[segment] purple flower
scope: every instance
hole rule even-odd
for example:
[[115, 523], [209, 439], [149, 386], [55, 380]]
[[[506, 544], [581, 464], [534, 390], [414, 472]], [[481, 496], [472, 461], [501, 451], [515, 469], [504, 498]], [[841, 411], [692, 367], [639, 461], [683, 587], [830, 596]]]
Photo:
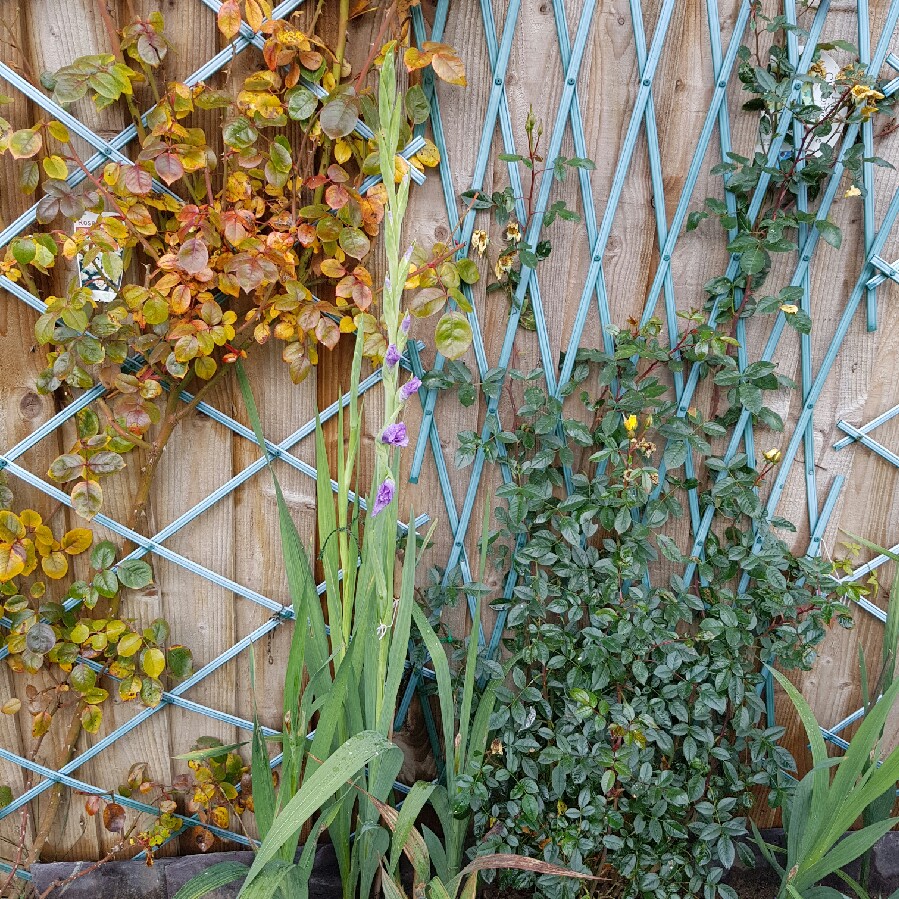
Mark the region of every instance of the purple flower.
[[382, 511], [389, 506], [394, 497], [396, 488], [393, 479], [387, 478], [378, 488], [375, 499], [374, 506], [371, 513], [372, 517], [376, 516]]
[[413, 377], [399, 388], [399, 396], [401, 402], [406, 402], [411, 397], [417, 393], [421, 386], [421, 380], [417, 377]]
[[401, 330], [404, 335], [408, 335], [411, 325], [411, 315], [407, 312], [402, 321], [401, 326]]
[[385, 364], [392, 369], [400, 360], [400, 352], [394, 344], [390, 344], [387, 349], [384, 360]]
[[387, 425], [382, 432], [380, 439], [382, 443], [392, 446], [407, 447], [409, 442], [405, 423], [400, 422]]

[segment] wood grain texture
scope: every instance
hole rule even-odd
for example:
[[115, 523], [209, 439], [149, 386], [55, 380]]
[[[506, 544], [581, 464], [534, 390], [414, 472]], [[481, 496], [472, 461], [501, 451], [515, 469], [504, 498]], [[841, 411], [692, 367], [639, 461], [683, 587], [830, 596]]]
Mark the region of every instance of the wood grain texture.
[[[27, 436], [55, 412], [53, 399], [37, 394], [35, 382], [43, 363], [31, 337], [37, 314], [5, 292], [0, 292], [0, 439], [5, 450]], [[0, 685], [4, 698], [17, 697], [23, 701], [23, 710], [16, 716], [0, 716], [0, 743], [20, 754], [27, 753], [31, 742], [31, 721], [24, 704], [25, 696], [22, 680], [4, 665]], [[0, 57], [21, 73], [28, 59], [24, 16], [20, 5], [7, 5], [4, 28], [0, 32]], [[12, 102], [3, 107], [2, 115], [16, 127], [26, 127], [34, 121], [30, 104], [23, 98], [9, 90]], [[5, 226], [31, 204], [14, 189], [2, 189], [0, 193], [0, 222]], [[4, 858], [11, 858], [20, 841], [21, 815], [14, 815], [0, 823], [0, 839], [5, 847], [0, 854]], [[3, 761], [0, 765], [0, 782], [8, 784], [16, 795], [25, 790], [28, 779], [19, 767]], [[7, 483], [18, 495], [19, 500], [36, 506], [43, 514], [50, 510], [52, 504], [43, 500], [38, 491], [29, 491], [7, 478]], [[18, 167], [5, 154], [0, 160], [0, 185], [15, 185], [18, 178]], [[49, 464], [58, 441], [48, 440], [34, 449], [38, 455], [37, 465]], [[25, 846], [29, 849], [34, 830], [31, 816], [25, 818]]]
[[[840, 527], [887, 545], [899, 542], [899, 471], [859, 445], [835, 452], [839, 418], [861, 425], [897, 402], [895, 347], [899, 334], [896, 288], [888, 281], [880, 290], [880, 328], [870, 335], [859, 312], [814, 414], [819, 504], [838, 474], [848, 479], [823, 543], [826, 554], [840, 555]], [[598, 221], [602, 221], [639, 84], [629, 3], [622, 0], [598, 0], [578, 84], [588, 155], [597, 163], [589, 181]], [[272, 482], [263, 470], [169, 540], [170, 548], [278, 602], [288, 602]], [[653, 89], [668, 218], [675, 209], [714, 87], [705, 0], [676, 3]], [[172, 639], [190, 645], [200, 666], [269, 619], [268, 610], [205, 582], [175, 565], [155, 560], [155, 587], [126, 599], [126, 611], [143, 625], [161, 614], [172, 625]], [[258, 446], [199, 415], [191, 415], [167, 449], [150, 504], [149, 529], [157, 531], [259, 457]], [[33, 77], [83, 54], [109, 49], [96, 0], [1, 0], [0, 56], [13, 67], [26, 66]], [[659, 258], [647, 142], [640, 132], [606, 248], [604, 270], [613, 319], [619, 325], [640, 313]], [[447, 141], [446, 154], [456, 195], [469, 188], [492, 82], [480, 5], [476, 0], [454, 0], [444, 40], [458, 49], [468, 69], [468, 88], [437, 84]], [[540, 148], [548, 147], [563, 86], [552, 2], [522, 0], [505, 86], [517, 151], [525, 146], [524, 124], [530, 109], [545, 128]], [[300, 386], [292, 384], [273, 344], [252, 353], [247, 368], [268, 438], [281, 441], [337, 397], [349, 379], [349, 343], [332, 353], [324, 349], [318, 372]], [[2, 294], [0, 304], [0, 440], [7, 449], [57, 411], [53, 401], [34, 390], [43, 355], [32, 350], [35, 314], [14, 298]], [[171, 757], [188, 750], [198, 736], [210, 734], [228, 740], [246, 736], [193, 712], [165, 709], [78, 773], [87, 779], [113, 789], [134, 761], [147, 761], [153, 775], [167, 780], [182, 769]], [[813, 671], [797, 679], [823, 724], [834, 723], [859, 705], [856, 646], [862, 645], [872, 673], [880, 656], [881, 625], [860, 611], [855, 629], [830, 633]], [[819, 367], [862, 263], [861, 202], [843, 197], [839, 191], [832, 217], [846, 232], [841, 251], [820, 245], [812, 268], [813, 364]], [[552, 227], [553, 255], [538, 271], [553, 364], [567, 347], [591, 254], [584, 223], [559, 222]], [[119, 23], [134, 9], [140, 15], [163, 11], [172, 47], [164, 68], [167, 78], [184, 78], [221, 47], [213, 12], [196, 0], [122, 0], [107, 7]], [[707, 223], [680, 238], [672, 266], [678, 310], [702, 307], [704, 281], [723, 270], [728, 259], [717, 226]], [[258, 712], [265, 724], [279, 727], [283, 670], [291, 629], [285, 623], [257, 643], [252, 654]], [[422, 560], [421, 582], [429, 568], [444, 564], [453, 539], [430, 450], [418, 485], [403, 487], [403, 505], [438, 522], [433, 545]], [[470, 471], [453, 467], [459, 433], [484, 426], [484, 404], [462, 408], [450, 393], [438, 397], [436, 419], [457, 511], [462, 506]], [[413, 189], [406, 238], [428, 247], [451, 236], [463, 205], [448, 217], [436, 172], [429, 169], [427, 184]], [[504, 232], [482, 218], [492, 240], [474, 294], [489, 366], [497, 364], [510, 307], [501, 294], [485, 294]], [[242, 654], [188, 694], [189, 699], [251, 719], [250, 653]], [[111, 843], [92, 821], [82, 820], [80, 797], [68, 795], [46, 857], [94, 857]], [[316, 548], [314, 480], [281, 462], [275, 467], [301, 535], [313, 555]], [[798, 524], [794, 547], [802, 551], [809, 536], [800, 454], [777, 511]], [[429, 776], [432, 770], [419, 708], [398, 738], [407, 751], [406, 777]], [[754, 148], [756, 121], [741, 109], [742, 91], [734, 78], [728, 96], [734, 150], [744, 153]], [[382, 8], [351, 23], [348, 56], [358, 66], [368, 53], [380, 25]], [[697, 209], [706, 195], [721, 196], [721, 180], [709, 171], [721, 158], [717, 135], [710, 144], [689, 208]], [[499, 474], [488, 466], [475, 502], [465, 547], [475, 559], [483, 503], [494, 499]], [[0, 157], [0, 221], [7, 223], [26, 203], [13, 188], [16, 170]], [[855, 3], [832, 2], [824, 37], [855, 40]], [[757, 432], [759, 448], [785, 445], [801, 407], [799, 396], [785, 392], [775, 402], [788, 424], [784, 435]], [[107, 506], [120, 521], [127, 517], [135, 485], [133, 471], [107, 483]], [[72, 435], [67, 428], [27, 453], [22, 463], [40, 475]], [[14, 717], [0, 716], [1, 745], [25, 752], [31, 740], [25, 711]], [[519, 328], [511, 365], [526, 370], [540, 361], [536, 335]], [[507, 164], [495, 158], [505, 149], [497, 127], [483, 189], [502, 189], [508, 182]], [[363, 458], [369, 455], [381, 419], [378, 387], [365, 398]], [[87, 102], [72, 110], [106, 137], [125, 122], [119, 110], [97, 115]], [[211, 404], [247, 424], [240, 392], [228, 382], [209, 397]], [[799, 380], [798, 339], [786, 334], [775, 359], [783, 373]], [[788, 725], [787, 747], [804, 762], [804, 740], [786, 705], [780, 702], [777, 717]], [[549, 195], [584, 213], [577, 178], [571, 175]], [[458, 639], [470, 633], [468, 612], [462, 604], [447, 611], [443, 625]], [[899, 181], [899, 174], [876, 170], [878, 218]], [[215, 78], [216, 86], [238, 89], [253, 50]], [[720, 0], [721, 40], [726, 49], [740, 0]], [[19, 98], [2, 113], [19, 127], [37, 120], [37, 112]], [[317, 30], [326, 41], [334, 41], [336, 4], [323, 3]], [[645, 0], [643, 14], [647, 45], [655, 32], [661, 0]], [[104, 728], [121, 724], [136, 712], [134, 705], [110, 704]], [[899, 164], [899, 135], [876, 140], [876, 153]], [[601, 339], [594, 297], [582, 345], [598, 345]], [[771, 325], [766, 320], [749, 327], [751, 353], [760, 352]], [[899, 445], [899, 423], [895, 420], [873, 434], [891, 449]], [[871, 0], [871, 28], [876, 41], [888, 0]], [[0, 762], [0, 781], [22, 790], [21, 771]], [[573, 38], [583, 2], [565, 0], [569, 36]], [[48, 500], [17, 487], [18, 496], [45, 513], [51, 511]], [[292, 452], [314, 466], [314, 441], [307, 436]], [[796, 263], [790, 258], [771, 273], [772, 284], [788, 280]], [[499, 406], [506, 422], [521, 395], [516, 385]], [[0, 687], [4, 697], [22, 688], [4, 667]], [[0, 824], [0, 838], [18, 838], [18, 816]], [[430, 342], [434, 321], [416, 322], [412, 335]], [[500, 34], [509, 4], [495, 0], [492, 11]], [[565, 121], [562, 154], [575, 154], [570, 127]], [[415, 435], [421, 418], [413, 400], [406, 420]], [[304, 28], [318, 4], [306, 3], [296, 19]], [[336, 423], [325, 429], [333, 465]], [[425, 19], [433, 21], [435, 0], [422, 0]], [[899, 256], [899, 240], [891, 239], [884, 257]], [[364, 463], [359, 481], [367, 491], [371, 473]], [[383, 276], [383, 259], [372, 260], [376, 281]], [[59, 289], [59, 279], [40, 285], [49, 292]], [[422, 354], [427, 367], [433, 363], [433, 347]], [[176, 849], [193, 850], [188, 837]], [[779, 4], [764, 0], [769, 13]]]

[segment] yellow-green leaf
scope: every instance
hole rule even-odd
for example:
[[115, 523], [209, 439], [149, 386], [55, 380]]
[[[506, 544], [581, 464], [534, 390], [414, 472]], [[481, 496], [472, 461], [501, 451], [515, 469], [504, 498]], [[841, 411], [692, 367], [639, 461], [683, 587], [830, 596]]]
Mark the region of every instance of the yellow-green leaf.
[[51, 179], [60, 180], [65, 180], [68, 176], [68, 166], [63, 158], [55, 154], [44, 159], [42, 163], [45, 172]]
[[9, 142], [9, 150], [14, 159], [26, 159], [35, 156], [40, 150], [43, 144], [43, 140], [41, 134], [37, 131], [29, 129], [23, 129], [14, 132], [10, 137]]
[[165, 668], [165, 657], [162, 651], [157, 648], [149, 648], [143, 654], [141, 660], [141, 666], [146, 674], [152, 678], [159, 678]]
[[118, 643], [117, 654], [123, 657], [129, 657], [133, 655], [140, 649], [143, 644], [143, 639], [139, 634], [133, 633], [128, 633], [121, 637]]
[[77, 644], [81, 644], [89, 638], [90, 634], [90, 629], [85, 623], [81, 622], [74, 626], [69, 634], [70, 641]]
[[82, 710], [81, 717], [82, 728], [89, 733], [97, 733], [101, 726], [103, 714], [101, 709], [96, 705], [88, 705]]
[[52, 137], [61, 143], [65, 144], [70, 141], [70, 135], [67, 127], [60, 122], [52, 119], [48, 124], [48, 131]]
[[468, 349], [472, 341], [472, 329], [467, 319], [463, 314], [453, 311], [444, 314], [438, 322], [435, 332], [435, 340], [437, 348], [443, 355], [452, 360], [460, 358]]
[[41, 567], [45, 574], [50, 578], [56, 580], [60, 579], [65, 576], [68, 570], [68, 560], [62, 552], [56, 551], [41, 559]]
[[0, 540], [7, 541], [14, 541], [23, 538], [26, 532], [25, 527], [20, 519], [13, 513], [7, 510], [0, 511]]
[[89, 529], [83, 528], [76, 528], [69, 531], [62, 537], [61, 544], [62, 550], [68, 554], [73, 555], [79, 554], [87, 550], [91, 545], [93, 541], [93, 534]]

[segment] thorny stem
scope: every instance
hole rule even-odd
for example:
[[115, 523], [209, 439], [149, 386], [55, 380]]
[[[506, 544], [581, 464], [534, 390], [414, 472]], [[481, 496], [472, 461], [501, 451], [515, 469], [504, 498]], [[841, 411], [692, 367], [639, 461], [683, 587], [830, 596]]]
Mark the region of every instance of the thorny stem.
[[120, 437], [134, 445], [148, 450], [152, 450], [152, 445], [137, 435], [123, 428], [116, 420], [112, 411], [104, 400], [101, 397], [97, 402], [107, 422], [116, 432]]
[[53, 882], [36, 899], [46, 899], [56, 890], [66, 887], [81, 877], [91, 874], [104, 864], [113, 859], [118, 852], [126, 846], [131, 835], [138, 826], [138, 820], [136, 819], [120, 841], [115, 845], [100, 859], [83, 869], [77, 871], [65, 878], [59, 879]]
[[[178, 420], [176, 412], [180, 398], [180, 387], [173, 385], [168, 394], [164, 415], [160, 429], [149, 453], [145, 464], [141, 470], [141, 476], [131, 513], [129, 517], [128, 526], [131, 530], [141, 532], [146, 521], [146, 509], [154, 477], [165, 447], [171, 437]], [[113, 615], [117, 612], [119, 600], [117, 595], [110, 602], [110, 608]], [[130, 552], [134, 547], [129, 542], [125, 548]]]
[[[140, 532], [145, 531], [146, 517], [146, 509], [155, 475], [164, 450], [176, 427], [200, 402], [205, 394], [230, 370], [230, 366], [222, 364], [213, 376], [200, 387], [191, 400], [179, 409], [180, 393], [191, 377], [190, 373], [179, 383], [170, 386], [161, 426], [155, 440], [151, 446], [145, 464], [141, 469], [141, 476], [128, 524], [129, 529]], [[119, 595], [110, 600], [110, 609], [113, 614], [118, 612]], [[255, 322], [255, 318], [250, 318], [239, 328], [237, 333], [241, 333]], [[240, 350], [252, 341], [246, 341], [236, 348]], [[129, 552], [134, 548], [130, 541], [125, 545]]]
[[[0, 896], [4, 896], [14, 880], [17, 870], [21, 867], [25, 846], [25, 839], [29, 817], [29, 808], [27, 804], [22, 810], [21, 815], [19, 841], [19, 845], [9, 874], [4, 882], [0, 887]], [[38, 737], [29, 754], [30, 761], [36, 761], [42, 744], [46, 735], [46, 731]], [[24, 780], [24, 789], [27, 793], [33, 785], [33, 772], [26, 770]], [[61, 699], [58, 693], [51, 716], [57, 712], [61, 704]]]
[[357, 93], [361, 90], [362, 85], [380, 49], [390, 21], [395, 11], [395, 3], [391, 3], [385, 12], [381, 25], [373, 43], [370, 52], [357, 77], [355, 84], [355, 89]]
[[[61, 783], [56, 783], [49, 791], [49, 801], [41, 817], [38, 830], [26, 860], [26, 867], [29, 867], [37, 861], [44, 846], [49, 838], [50, 831], [55, 823], [64, 787]], [[63, 743], [57, 756], [55, 767], [58, 771], [71, 760], [75, 748], [82, 729], [80, 712], [76, 706]]]
[[[338, 39], [332, 71], [335, 82], [339, 83], [342, 73], [346, 47], [346, 36], [349, 20], [349, 0], [340, 0], [338, 24]], [[331, 155], [331, 148], [329, 144], [324, 147], [319, 172], [324, 175], [330, 165]], [[325, 185], [321, 185], [315, 189], [313, 204], [320, 204]]]
[[116, 26], [111, 17], [105, 0], [96, 0], [96, 4], [98, 11], [109, 41], [110, 47], [114, 55], [119, 62], [123, 62], [124, 58], [121, 48], [121, 44], [119, 40]]
[[[124, 56], [122, 51], [117, 28], [111, 16], [107, 6], [106, 0], [96, 0], [97, 8], [107, 34], [112, 52], [118, 62], [124, 62]], [[142, 143], [146, 135], [140, 115], [132, 95], [125, 95], [126, 104], [133, 119]], [[152, 79], [148, 79], [152, 84]]]

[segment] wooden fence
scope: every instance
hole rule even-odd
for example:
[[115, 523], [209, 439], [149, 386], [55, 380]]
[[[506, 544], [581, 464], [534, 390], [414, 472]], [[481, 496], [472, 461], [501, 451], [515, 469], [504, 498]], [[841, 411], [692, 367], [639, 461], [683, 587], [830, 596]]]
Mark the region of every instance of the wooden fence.
[[[537, 273], [546, 331], [517, 330], [511, 360], [502, 360], [510, 304], [476, 284], [473, 300], [487, 368], [503, 361], [528, 369], [548, 353], [555, 366], [576, 327], [586, 277], [587, 314], [580, 345], [600, 345], [601, 330], [592, 286], [601, 267], [612, 322], [638, 316], [669, 263], [679, 309], [702, 307], [704, 281], [726, 268], [728, 256], [715, 228], [660, 237], [656, 213], [664, 209], [663, 224], [722, 192], [721, 180], [708, 172], [720, 160], [723, 119], [714, 110], [722, 97], [734, 151], [754, 150], [757, 117], [742, 112], [739, 80], [719, 70], [737, 28], [747, 29], [748, 0], [645, 0], [576, 0], [423, 1], [412, 22], [440, 30], [466, 61], [468, 87], [437, 87], [445, 145], [443, 164], [414, 192], [409, 239], [448, 240], [462, 205], [447, 213], [446, 191], [504, 188], [510, 175], [498, 154], [522, 143], [529, 109], [544, 124], [546, 146], [558, 132], [561, 153], [594, 159], [585, 194], [576, 176], [552, 189], [584, 218], [554, 227], [553, 254]], [[778, 512], [798, 523], [795, 546], [840, 555], [841, 527], [888, 546], [899, 541], [899, 461], [882, 452], [899, 442], [899, 417], [888, 419], [861, 442], [837, 450], [841, 422], [860, 427], [899, 404], [899, 313], [889, 279], [877, 291], [876, 331], [866, 329], [864, 299], [841, 344], [838, 324], [858, 282], [877, 273], [865, 260], [899, 181], [896, 172], [878, 168], [871, 207], [838, 191], [830, 215], [845, 231], [840, 252], [819, 244], [810, 267], [812, 335], [806, 348], [790, 330], [774, 354], [780, 371], [800, 382], [805, 359], [817, 390], [808, 413], [800, 391], [778, 395], [785, 435], [756, 432], [757, 447], [789, 449], [810, 422], [813, 457], [805, 459], [801, 442], [788, 454]], [[277, 727], [288, 627], [271, 627], [271, 609], [235, 592], [232, 583], [281, 604], [288, 598], [282, 573], [274, 497], [268, 479], [256, 474], [164, 540], [167, 549], [228, 580], [225, 586], [154, 554], [155, 584], [131, 599], [127, 612], [143, 623], [162, 615], [178, 639], [191, 646], [198, 669], [230, 652], [252, 634], [257, 696], [263, 721]], [[244, 649], [129, 731], [136, 710], [114, 703], [100, 735], [122, 731], [113, 744], [77, 765], [70, 775], [81, 783], [115, 789], [133, 762], [147, 761], [154, 776], [169, 781], [183, 764], [172, 760], [205, 734], [230, 742], [246, 737], [229, 717], [252, 718], [248, 651]], [[152, 497], [148, 534], [157, 534], [260, 457], [257, 446], [229, 422], [247, 424], [236, 384], [227, 381], [207, 400], [227, 421], [197, 412], [168, 447]], [[404, 492], [417, 510], [437, 519], [436, 543], [423, 565], [441, 565], [474, 548], [482, 503], [497, 487], [492, 470], [470, 489], [470, 470], [455, 473], [453, 459], [459, 432], [483, 426], [484, 404], [461, 407], [451, 395], [439, 396], [434, 417], [437, 438], [427, 447], [418, 484]], [[0, 59], [35, 85], [41, 72], [110, 47], [97, 0], [0, 0]], [[40, 396], [34, 385], [44, 359], [32, 333], [38, 312], [8, 292], [0, 295], [0, 454], [18, 446], [74, 398]], [[315, 376], [294, 387], [274, 346], [256, 352], [248, 366], [268, 439], [280, 444], [336, 399], [348, 382], [348, 352], [324, 353]], [[835, 724], [859, 706], [857, 644], [872, 658], [880, 653], [881, 621], [859, 608], [854, 631], [835, 629], [801, 686], [823, 723]], [[209, 0], [107, 0], [113, 20], [162, 11], [173, 47], [165, 69], [171, 78], [185, 79], [223, 48]], [[101, 854], [113, 838], [83, 812], [84, 798], [67, 785], [47, 856], [85, 859]], [[803, 7], [804, 23], [821, 14], [824, 38], [858, 41], [859, 9], [873, 49], [897, 3], [886, 0], [833, 0], [825, 13]], [[307, 472], [281, 461], [278, 473], [297, 522], [311, 544], [314, 536], [314, 482]], [[74, 439], [69, 421], [16, 457], [16, 464], [43, 479], [50, 461]], [[407, 777], [433, 774], [423, 727], [414, 709], [400, 738], [408, 748]], [[0, 228], [30, 205], [14, 188], [16, 173], [0, 159]], [[71, 110], [99, 136], [111, 141], [127, 124], [114, 108], [99, 115], [85, 102]], [[30, 740], [28, 715], [0, 716], [0, 747], [23, 756]], [[124, 522], [135, 485], [133, 467], [107, 488], [109, 518]], [[348, 58], [365, 59], [381, 16], [372, 13], [353, 21]], [[1, 88], [14, 99], [3, 114], [20, 128], [37, 120], [41, 111], [17, 90]], [[296, 9], [300, 27], [321, 6], [320, 34], [333, 33], [337, 3], [308, 0]], [[46, 515], [54, 511], [55, 499], [17, 479], [14, 469], [8, 480], [17, 495]], [[899, 165], [899, 136], [881, 123], [873, 139], [875, 153]], [[9, 859], [18, 840], [18, 815], [3, 818], [1, 858]], [[25, 773], [13, 760], [0, 761], [0, 780], [22, 794]], [[23, 694], [21, 680], [0, 664], [0, 697]], [[448, 613], [447, 624], [460, 637], [470, 629], [464, 604]], [[748, 335], [754, 359], [762, 352], [770, 327], [751, 324]], [[298, 460], [313, 465], [313, 443], [307, 435], [288, 450]], [[712, 126], [694, 185], [689, 171], [708, 119]], [[65, 737], [56, 727], [47, 736], [46, 755], [52, 759]], [[801, 755], [802, 737], [791, 724], [787, 745]], [[893, 260], [899, 242], [889, 235], [880, 257]], [[474, 511], [475, 526], [454, 531], [454, 521]], [[786, 284], [802, 260], [793, 258], [779, 274]], [[832, 344], [839, 350], [831, 369], [819, 375]], [[86, 753], [98, 739], [82, 734], [77, 750]], [[440, 449], [451, 503], [441, 488]], [[899, 50], [889, 26], [884, 48]], [[651, 109], [658, 142], [646, 129]]]

